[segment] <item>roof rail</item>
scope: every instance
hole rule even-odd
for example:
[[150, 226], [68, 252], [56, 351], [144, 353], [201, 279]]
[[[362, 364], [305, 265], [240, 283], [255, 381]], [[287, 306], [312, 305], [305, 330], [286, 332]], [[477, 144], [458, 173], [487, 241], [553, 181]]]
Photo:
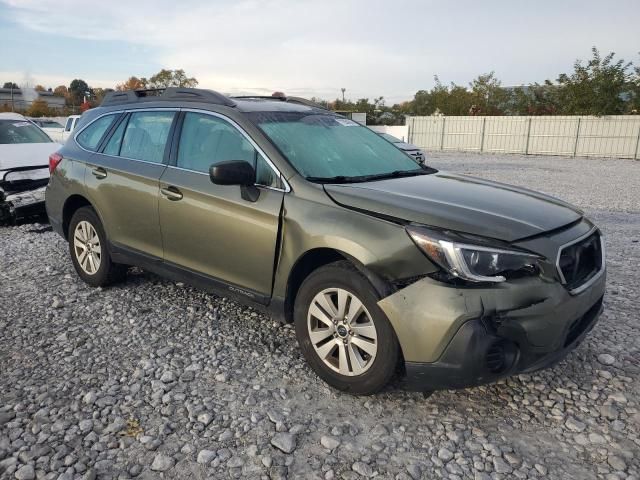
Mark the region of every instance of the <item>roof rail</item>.
[[328, 110], [328, 108], [320, 104], [304, 98], [300, 97], [296, 97], [276, 95], [267, 96], [253, 95], [246, 95], [242, 96], [234, 96], [230, 98], [237, 99], [253, 99], [276, 100], [292, 103], [300, 104], [311, 107], [315, 108], [319, 108], [324, 110]]
[[300, 97], [286, 97], [286, 101], [288, 102], [300, 104], [311, 107], [318, 108], [325, 110], [329, 110], [328, 108], [316, 102]]
[[230, 98], [241, 99], [257, 99], [272, 100], [276, 100], [285, 101], [287, 97], [281, 96], [276, 96], [270, 95], [266, 96], [258, 95], [241, 95], [237, 96], [233, 96]]
[[166, 87], [168, 88], [131, 90], [109, 92], [104, 98], [101, 104], [104, 107], [109, 106], [152, 101], [188, 101], [215, 104], [233, 107], [237, 104], [228, 97], [212, 90], [191, 88], [175, 87]]

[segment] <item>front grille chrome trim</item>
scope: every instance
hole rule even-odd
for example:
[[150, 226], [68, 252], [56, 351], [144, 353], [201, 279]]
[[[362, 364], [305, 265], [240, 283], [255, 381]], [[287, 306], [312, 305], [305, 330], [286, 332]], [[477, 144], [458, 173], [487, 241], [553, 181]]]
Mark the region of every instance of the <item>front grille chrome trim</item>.
[[[601, 262], [600, 269], [590, 278], [582, 284], [568, 291], [572, 295], [578, 295], [587, 289], [597, 281], [604, 273], [606, 269], [605, 261], [606, 257], [605, 252], [605, 245], [601, 233], [598, 237], [600, 242]], [[589, 232], [563, 245], [559, 248], [556, 260], [556, 267], [560, 280], [563, 285], [567, 284], [565, 277], [560, 267], [560, 259], [564, 249], [573, 245], [579, 243], [592, 235], [598, 231], [597, 227], [593, 227]]]

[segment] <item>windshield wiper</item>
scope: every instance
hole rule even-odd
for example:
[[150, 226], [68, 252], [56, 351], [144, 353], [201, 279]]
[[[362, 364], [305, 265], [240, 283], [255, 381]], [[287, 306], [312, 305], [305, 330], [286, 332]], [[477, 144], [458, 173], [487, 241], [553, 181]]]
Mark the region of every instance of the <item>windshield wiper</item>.
[[353, 183], [358, 181], [363, 177], [357, 176], [348, 176], [338, 175], [340, 176], [328, 177], [318, 177], [312, 176], [306, 177], [307, 180], [316, 183]]
[[402, 170], [397, 170], [390, 172], [379, 174], [373, 175], [369, 175], [367, 181], [376, 180], [380, 180], [390, 178], [395, 178], [415, 176], [423, 175], [433, 173], [432, 171], [425, 169], [419, 169], [417, 170], [410, 170], [406, 171]]
[[436, 170], [427, 167], [415, 170], [396, 170], [391, 172], [387, 172], [379, 174], [364, 175], [358, 176], [345, 176], [341, 175], [332, 177], [306, 177], [307, 180], [317, 183], [334, 183], [338, 184], [351, 183], [359, 183], [394, 178], [406, 177], [424, 175], [434, 173]]

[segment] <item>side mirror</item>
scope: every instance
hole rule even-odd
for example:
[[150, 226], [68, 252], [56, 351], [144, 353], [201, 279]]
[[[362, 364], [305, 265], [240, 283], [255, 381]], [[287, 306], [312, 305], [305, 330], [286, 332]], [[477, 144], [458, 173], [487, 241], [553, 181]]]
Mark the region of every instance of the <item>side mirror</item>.
[[256, 202], [259, 198], [260, 194], [260, 190], [255, 186], [256, 178], [256, 172], [252, 165], [245, 161], [241, 160], [233, 160], [218, 163], [211, 166], [209, 170], [210, 178], [213, 183], [219, 185], [239, 185], [241, 188], [241, 195], [244, 200], [252, 202]]
[[241, 160], [233, 160], [231, 161], [226, 161], [211, 165], [209, 172], [211, 181], [215, 184], [220, 185], [229, 185], [252, 186], [254, 185], [256, 177], [256, 172], [252, 165], [245, 161]]

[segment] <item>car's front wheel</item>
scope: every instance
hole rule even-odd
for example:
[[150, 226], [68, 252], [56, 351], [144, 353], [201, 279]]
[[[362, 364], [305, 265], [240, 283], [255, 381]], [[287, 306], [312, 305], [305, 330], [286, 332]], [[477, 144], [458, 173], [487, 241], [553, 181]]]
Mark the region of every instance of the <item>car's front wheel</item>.
[[342, 261], [322, 267], [311, 274], [302, 284], [296, 298], [294, 316], [297, 338], [305, 358], [316, 374], [335, 388], [355, 394], [365, 395], [374, 393], [386, 385], [394, 374], [398, 359], [398, 341], [385, 313], [377, 306], [378, 296], [366, 277], [348, 262]]
[[105, 286], [122, 279], [126, 273], [126, 266], [113, 263], [107, 248], [106, 234], [96, 213], [91, 207], [82, 207], [75, 212], [70, 222], [69, 229], [69, 245], [71, 257], [76, 271], [83, 281], [92, 286]]

